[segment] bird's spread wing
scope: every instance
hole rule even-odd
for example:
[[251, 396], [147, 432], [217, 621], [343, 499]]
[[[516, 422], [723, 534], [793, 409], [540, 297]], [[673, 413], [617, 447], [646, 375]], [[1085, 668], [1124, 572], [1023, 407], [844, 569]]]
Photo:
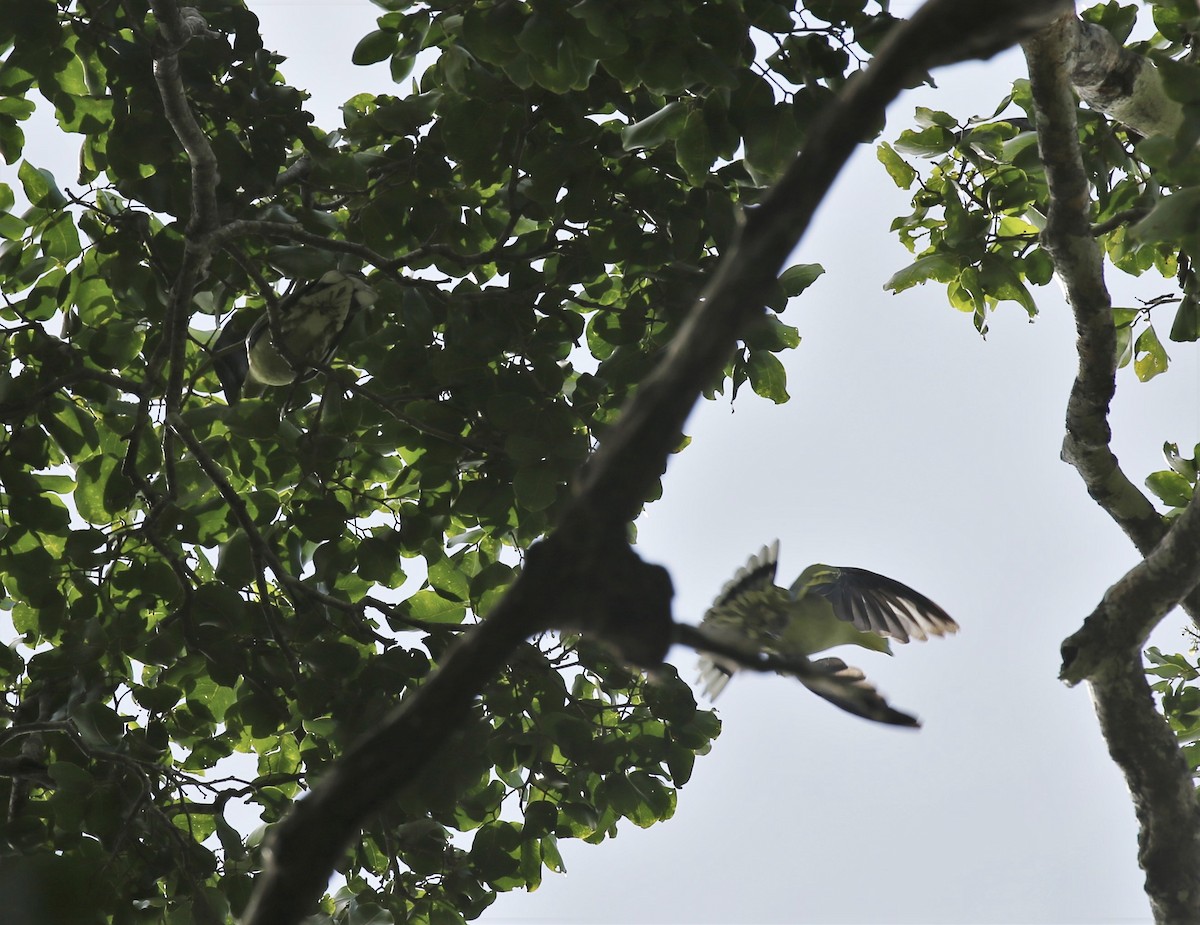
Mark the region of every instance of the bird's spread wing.
[[[703, 629], [717, 637], [757, 642], [768, 632], [774, 616], [780, 614], [788, 603], [786, 593], [775, 584], [779, 543], [777, 539], [747, 561], [724, 586], [702, 620]], [[698, 667], [705, 695], [714, 701], [740, 666], [733, 659], [705, 651], [700, 657]]]
[[828, 600], [836, 616], [853, 624], [857, 629], [906, 643], [913, 639], [924, 641], [933, 636], [943, 636], [957, 632], [959, 626], [942, 608], [927, 597], [898, 581], [864, 569], [843, 567], [822, 567], [821, 574], [807, 586], [806, 593], [818, 594]]
[[[775, 541], [750, 559], [722, 589], [700, 625], [711, 641], [734, 643], [768, 653], [803, 656], [834, 645], [853, 643], [872, 649], [883, 647], [882, 638], [904, 643], [955, 633], [959, 626], [938, 604], [902, 583], [866, 570], [815, 565], [805, 570], [788, 591], [775, 584], [779, 543]], [[800, 673], [792, 672], [817, 693], [850, 711], [876, 719], [886, 715], [886, 704], [859, 674], [859, 701], [844, 698], [845, 677], [829, 682], [821, 675], [811, 684]], [[715, 700], [736, 671], [750, 663], [739, 661], [733, 648], [726, 652], [702, 651], [699, 663], [700, 680], [706, 695]], [[900, 713], [883, 722], [903, 722]], [[817, 607], [815, 598], [825, 601]]]
[[759, 553], [750, 558], [723, 587], [705, 617], [706, 622], [714, 613], [724, 607], [735, 605], [748, 595], [775, 588], [775, 580], [780, 541], [776, 540], [768, 546], [764, 545]]

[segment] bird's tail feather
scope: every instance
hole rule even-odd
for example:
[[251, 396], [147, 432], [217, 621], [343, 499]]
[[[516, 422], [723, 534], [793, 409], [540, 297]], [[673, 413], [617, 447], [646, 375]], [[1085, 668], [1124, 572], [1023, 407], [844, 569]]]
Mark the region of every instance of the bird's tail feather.
[[229, 404], [236, 403], [241, 396], [242, 388], [249, 370], [248, 356], [245, 344], [245, 334], [231, 321], [224, 326], [213, 344], [213, 366]]
[[738, 667], [736, 663], [713, 654], [703, 653], [698, 660], [699, 680], [703, 687], [703, 693], [711, 701], [715, 701], [726, 686]]

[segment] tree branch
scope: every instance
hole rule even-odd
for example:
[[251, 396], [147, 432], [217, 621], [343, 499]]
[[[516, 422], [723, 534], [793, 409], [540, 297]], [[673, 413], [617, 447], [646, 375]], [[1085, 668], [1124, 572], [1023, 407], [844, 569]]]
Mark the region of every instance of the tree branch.
[[1173, 137], [1183, 123], [1183, 106], [1167, 96], [1160, 72], [1150, 60], [1126, 48], [1101, 26], [1072, 17], [1064, 23], [1066, 28], [1065, 63], [1071, 81], [1081, 98], [1090, 107], [1143, 136], [1159, 134]]
[[1109, 662], [1119, 662], [1129, 655], [1140, 651], [1150, 633], [1166, 614], [1200, 583], [1200, 503], [1193, 501], [1175, 521], [1158, 546], [1105, 592], [1102, 600], [1080, 629], [1062, 643], [1063, 666], [1060, 677], [1072, 685], [1101, 675]]
[[804, 150], [763, 205], [751, 213], [736, 242], [653, 375], [645, 381], [582, 474], [576, 494], [550, 538], [530, 549], [525, 567], [489, 616], [463, 638], [426, 683], [412, 691], [392, 715], [347, 753], [281, 823], [264, 850], [267, 863], [245, 915], [246, 925], [293, 925], [314, 907], [336, 862], [367, 816], [404, 786], [468, 714], [475, 697], [528, 635], [550, 628], [581, 629], [596, 634], [634, 663], [650, 666], [660, 662], [671, 642], [670, 581], [663, 569], [643, 563], [625, 542], [625, 530], [663, 469], [690, 410], [712, 377], [719, 373], [745, 326], [759, 317], [769, 288], [849, 154], [880, 122], [884, 108], [913, 77], [932, 65], [995, 52], [1062, 11], [1066, 3], [1041, 0], [931, 0], [909, 21], [894, 27], [869, 68], [851, 82], [811, 129]]
[[214, 246], [222, 246], [236, 238], [251, 235], [280, 238], [332, 252], [352, 255], [384, 272], [392, 274], [403, 265], [403, 260], [387, 258], [365, 245], [310, 232], [298, 226], [278, 221], [238, 219], [223, 226], [214, 233]]
[[1139, 825], [1139, 863], [1146, 875], [1145, 888], [1158, 925], [1190, 925], [1200, 921], [1200, 811], [1191, 774], [1173, 733], [1157, 710], [1137, 651], [1111, 660], [1092, 682], [1093, 697], [1099, 721], [1113, 761], [1121, 768], [1129, 787]]
[[[303, 609], [302, 598], [307, 598], [317, 603], [334, 606], [342, 610], [361, 614], [361, 609], [324, 593], [292, 575], [258, 529], [244, 501], [225, 477], [219, 466], [179, 415], [169, 413], [166, 423], [192, 453], [201, 469], [211, 480], [249, 540], [253, 555], [269, 567], [297, 610]], [[273, 638], [288, 661], [293, 674], [297, 673], [298, 658], [288, 644], [277, 621], [273, 618], [270, 601], [264, 583], [258, 583], [264, 615]]]
[[1146, 872], [1146, 888], [1157, 922], [1175, 925], [1200, 921], [1200, 813], [1191, 774], [1168, 725], [1156, 708], [1141, 666], [1140, 648], [1149, 630], [1186, 594], [1190, 613], [1200, 614], [1195, 586], [1200, 574], [1200, 510], [1192, 503], [1168, 530], [1148, 499], [1127, 479], [1110, 447], [1109, 404], [1115, 391], [1116, 343], [1111, 306], [1103, 277], [1103, 259], [1088, 222], [1090, 191], [1078, 143], [1075, 103], [1066, 69], [1077, 26], [1073, 12], [1025, 43], [1040, 146], [1050, 192], [1050, 207], [1043, 242], [1064, 285], [1076, 320], [1079, 369], [1068, 400], [1063, 458], [1077, 469], [1091, 495], [1135, 543], [1145, 559], [1114, 585], [1078, 632], [1064, 642], [1062, 678], [1072, 683], [1089, 679], [1103, 735], [1130, 788], [1140, 827], [1140, 864]]
[[1025, 44], [1037, 121], [1039, 146], [1050, 193], [1050, 208], [1041, 242], [1051, 256], [1075, 316], [1079, 365], [1067, 404], [1063, 458], [1078, 470], [1091, 497], [1116, 521], [1143, 555], [1149, 554], [1167, 531], [1162, 519], [1149, 500], [1124, 473], [1110, 447], [1109, 405], [1115, 392], [1116, 341], [1111, 302], [1103, 277], [1103, 257], [1089, 224], [1090, 188], [1078, 143], [1075, 102], [1063, 63], [1071, 40], [1073, 13]]
[[[194, 37], [213, 37], [202, 16], [192, 7], [180, 8], [174, 0], [152, 0], [151, 6], [160, 29], [155, 49], [154, 73], [167, 120], [184, 148], [191, 170], [192, 212], [184, 237], [184, 255], [172, 286], [165, 319], [163, 340], [149, 361], [145, 378], [147, 386], [141, 395], [137, 416], [128, 436], [129, 446], [122, 469], [135, 484], [147, 485], [136, 469], [137, 450], [144, 431], [149, 425], [152, 395], [163, 364], [167, 362], [166, 411], [177, 414], [182, 404], [188, 323], [194, 290], [210, 261], [212, 246], [208, 239], [220, 222], [216, 193], [219, 179], [217, 160], [211, 145], [192, 113], [182, 79], [178, 53]], [[169, 449], [165, 453], [169, 467], [173, 462]], [[168, 495], [173, 490], [169, 480]]]
[[189, 231], [210, 232], [220, 223], [216, 189], [219, 177], [217, 159], [209, 141], [192, 113], [182, 79], [178, 54], [194, 37], [215, 37], [200, 14], [193, 7], [180, 8], [174, 0], [152, 0], [151, 6], [158, 24], [161, 44], [156, 50], [154, 72], [167, 119], [187, 154], [192, 172], [192, 214], [189, 224]]

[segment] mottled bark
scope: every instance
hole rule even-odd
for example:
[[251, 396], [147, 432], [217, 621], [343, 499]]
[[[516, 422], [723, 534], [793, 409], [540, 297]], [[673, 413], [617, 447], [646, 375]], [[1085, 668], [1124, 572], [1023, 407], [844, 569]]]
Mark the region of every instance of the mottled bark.
[[[1062, 677], [1072, 684], [1086, 679], [1091, 686], [1102, 733], [1129, 786], [1140, 828], [1139, 859], [1155, 920], [1162, 925], [1193, 925], [1200, 920], [1200, 813], [1192, 777], [1172, 731], [1153, 700], [1141, 662], [1141, 649], [1149, 632], [1173, 606], [1184, 600], [1193, 616], [1200, 611], [1194, 589], [1200, 577], [1200, 508], [1193, 504], [1168, 527], [1147, 498], [1124, 474], [1110, 446], [1109, 405], [1115, 389], [1116, 345], [1112, 311], [1103, 276], [1103, 258], [1089, 223], [1090, 190], [1079, 147], [1072, 83], [1085, 78], [1090, 86], [1137, 90], [1136, 66], [1125, 56], [1108, 54], [1103, 40], [1087, 45], [1079, 40], [1081, 26], [1072, 13], [1025, 43], [1039, 139], [1051, 200], [1043, 242], [1064, 285], [1076, 321], [1079, 368], [1068, 400], [1063, 458], [1078, 470], [1091, 496], [1132, 539], [1145, 559], [1109, 589], [1080, 630], [1064, 642]], [[1096, 61], [1080, 58], [1088, 46], [1096, 49]], [[1095, 95], [1097, 108], [1110, 96]]]
[[1071, 82], [1082, 100], [1090, 107], [1143, 136], [1159, 134], [1173, 136], [1182, 123], [1182, 105], [1167, 96], [1159, 70], [1150, 60], [1125, 48], [1104, 27], [1072, 17], [1064, 22], [1064, 63]]

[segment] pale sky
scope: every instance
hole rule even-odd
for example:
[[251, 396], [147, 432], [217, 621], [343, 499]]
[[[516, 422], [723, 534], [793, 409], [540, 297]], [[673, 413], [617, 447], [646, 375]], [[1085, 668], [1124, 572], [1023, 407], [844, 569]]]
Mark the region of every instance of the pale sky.
[[[1073, 323], [1056, 285], [1034, 291], [1043, 315], [1031, 326], [1017, 305], [1002, 306], [984, 342], [934, 285], [893, 297], [881, 284], [911, 259], [886, 227], [910, 207], [867, 147], [861, 149], [802, 243], [794, 262], [822, 262], [828, 273], [782, 316], [805, 338], [798, 350], [784, 354], [792, 400], [779, 408], [750, 394], [700, 406], [687, 427], [694, 443], [671, 461], [662, 498], [639, 522], [639, 552], [669, 569], [676, 587], [676, 617], [697, 622], [725, 580], [765, 542], [782, 539], [780, 577], [787, 582], [813, 561], [870, 568], [906, 582], [941, 603], [963, 626], [958, 637], [899, 647], [894, 659], [857, 650], [837, 653], [866, 671], [893, 703], [924, 720], [919, 733], [877, 726], [842, 713], [786, 678], [737, 676], [721, 698], [722, 734], [681, 792], [675, 818], [645, 831], [625, 824], [617, 838], [598, 847], [561, 841], [568, 875], [548, 874], [539, 891], [504, 895], [478, 920], [483, 923], [695, 923], [1129, 925], [1151, 922], [1136, 858], [1136, 826], [1126, 787], [1104, 748], [1086, 689], [1067, 689], [1056, 680], [1059, 646], [1138, 556], [1130, 544], [1088, 497], [1078, 476], [1058, 459], [1066, 395], [1074, 372]], [[355, 69], [348, 55], [380, 10], [366, 2], [277, 2], [255, 3], [266, 45], [290, 57], [282, 68], [290, 83], [310, 91], [318, 125], [337, 128], [339, 102], [359, 91], [406, 92], [390, 83], [385, 65]], [[1122, 370], [1112, 419], [1118, 456], [1135, 483], [1163, 465], [1160, 448], [1166, 439], [1188, 449], [1200, 439], [1200, 370], [1186, 345], [1168, 344], [1172, 370], [1146, 385]], [[991, 112], [1023, 65], [1018, 52], [986, 65], [961, 65], [937, 74], [943, 89], [906, 95], [889, 111], [888, 140], [908, 125], [917, 102], [965, 116]], [[74, 157], [49, 135], [30, 132], [27, 155], [72, 186]], [[1110, 273], [1109, 283], [1125, 304], [1171, 291], [1161, 280], [1144, 280], [1139, 291]], [[1152, 640], [1168, 651], [1185, 650], [1176, 619]], [[694, 678], [694, 654], [677, 648], [671, 655], [685, 677]], [[15, 167], [0, 166], [0, 180], [16, 185]]]

